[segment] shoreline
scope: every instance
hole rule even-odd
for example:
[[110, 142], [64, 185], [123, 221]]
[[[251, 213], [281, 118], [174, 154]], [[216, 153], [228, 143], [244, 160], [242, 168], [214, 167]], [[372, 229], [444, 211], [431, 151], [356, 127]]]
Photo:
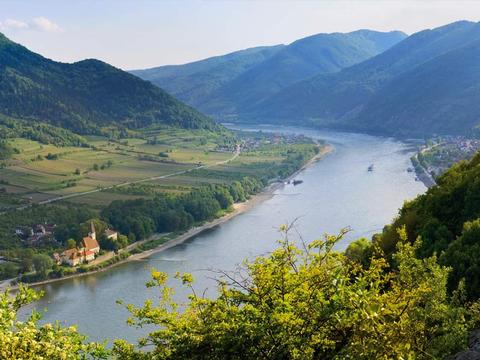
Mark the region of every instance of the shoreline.
[[[269, 185], [261, 192], [253, 196], [245, 202], [233, 204], [233, 210], [229, 213], [223, 216], [210, 221], [202, 225], [192, 228], [172, 239], [152, 249], [133, 254], [124, 259], [103, 268], [82, 273], [77, 273], [59, 278], [51, 279], [33, 283], [23, 283], [23, 285], [30, 287], [34, 287], [68, 280], [95, 274], [109, 270], [117, 266], [133, 261], [139, 261], [183, 243], [194, 237], [199, 235], [204, 232], [228, 221], [237, 216], [248, 211], [258, 205], [274, 196], [274, 192], [284, 186], [285, 182], [290, 181], [301, 172], [315, 163], [334, 150], [334, 146], [326, 144], [320, 149], [319, 153], [314, 156], [299, 169], [280, 182], [275, 182]], [[0, 282], [0, 292], [4, 291], [8, 288], [11, 290], [17, 290], [20, 284], [14, 285], [10, 285], [11, 279]], [[155, 233], [151, 238], [160, 235]]]
[[[413, 155], [411, 160], [415, 173], [416, 176], [427, 188], [428, 189], [436, 185], [436, 182], [434, 178], [433, 178], [419, 161], [418, 158], [418, 152]], [[414, 159], [415, 161], [412, 160]]]

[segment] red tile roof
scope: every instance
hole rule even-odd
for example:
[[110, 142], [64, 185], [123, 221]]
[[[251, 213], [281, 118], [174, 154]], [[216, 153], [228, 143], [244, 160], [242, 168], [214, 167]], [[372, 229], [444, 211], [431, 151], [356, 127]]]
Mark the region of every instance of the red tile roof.
[[85, 246], [86, 250], [90, 250], [95, 248], [99, 248], [99, 245], [96, 239], [94, 239], [88, 236], [89, 237], [84, 237], [83, 240], [84, 248]]

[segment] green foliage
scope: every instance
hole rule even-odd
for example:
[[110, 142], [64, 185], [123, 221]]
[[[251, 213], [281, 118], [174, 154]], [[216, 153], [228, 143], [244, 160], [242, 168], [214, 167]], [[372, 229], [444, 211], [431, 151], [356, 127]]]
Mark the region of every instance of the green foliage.
[[24, 245], [17, 236], [13, 235], [14, 229], [18, 226], [23, 226], [28, 227], [36, 224], [49, 223], [57, 225], [54, 231], [55, 238], [62, 243], [66, 242], [69, 238], [79, 239], [85, 235], [80, 228], [80, 224], [96, 216], [95, 212], [89, 207], [86, 206], [52, 205], [29, 208], [17, 211], [10, 211], [2, 214], [0, 224], [0, 249], [2, 254], [14, 258], [25, 251], [21, 249]]
[[40, 279], [46, 279], [50, 270], [52, 269], [53, 263], [52, 259], [47, 255], [43, 254], [37, 254], [33, 256], [33, 266], [36, 272]]
[[40, 359], [67, 360], [106, 359], [108, 354], [103, 345], [99, 344], [86, 342], [86, 337], [78, 333], [74, 327], [62, 328], [58, 323], [38, 325], [41, 315], [34, 310], [25, 321], [19, 321], [16, 314], [20, 308], [38, 299], [41, 295], [30, 289], [20, 286], [19, 291], [14, 295], [6, 291], [0, 295], [0, 359], [5, 360], [15, 359], [34, 360]]
[[9, 158], [14, 152], [13, 148], [6, 142], [2, 140], [1, 142], [0, 140], [0, 160], [5, 160]]
[[297, 247], [286, 237], [272, 254], [246, 263], [241, 275], [226, 273], [219, 281], [219, 296], [213, 299], [201, 298], [193, 289], [191, 275], [179, 274], [175, 277], [192, 291], [187, 304], [181, 306], [172, 300], [173, 289], [166, 286], [167, 276], [152, 270], [152, 280], [146, 285], [160, 287], [159, 303], [149, 300], [141, 307], [126, 305], [132, 316], [128, 323], [136, 326], [157, 327], [145, 338], [140, 340], [138, 348], [120, 340], [115, 341], [114, 352], [121, 359], [371, 359], [422, 359], [443, 358], [465, 346], [468, 330], [473, 326], [477, 316], [473, 310], [463, 308], [450, 301], [446, 294], [447, 269], [438, 265], [435, 257], [420, 260], [414, 257], [418, 244], [400, 243], [395, 259], [399, 267], [392, 272], [383, 257], [371, 257], [369, 266], [365, 267], [334, 251], [333, 247], [341, 238], [341, 234], [314, 241], [303, 250]]
[[77, 243], [75, 239], [68, 239], [66, 242], [66, 248], [68, 249], [72, 249], [76, 247], [77, 245]]
[[80, 136], [75, 134], [68, 130], [41, 122], [34, 122], [12, 118], [0, 114], [0, 138], [6, 139], [11, 138], [23, 138], [37, 141], [44, 144], [52, 144], [58, 146], [87, 146], [86, 140]]
[[10, 262], [5, 262], [7, 263], [0, 263], [0, 279], [9, 279], [13, 278], [17, 276], [19, 271], [19, 267], [14, 263]]
[[372, 242], [364, 238], [362, 238], [355, 241], [351, 242], [345, 251], [345, 256], [349, 259], [365, 266], [369, 266], [369, 261], [373, 253], [373, 247]]
[[46, 157], [44, 157], [48, 160], [58, 160], [59, 157], [58, 154], [56, 154], [48, 153]]
[[15, 43], [7, 41], [0, 48], [0, 104], [1, 114], [28, 121], [30, 123], [41, 124], [45, 123], [83, 134], [102, 133], [103, 128], [110, 126], [121, 130], [142, 128], [150, 125], [161, 124], [186, 128], [221, 129], [212, 120], [178, 101], [164, 91], [150, 83], [100, 61], [90, 59], [71, 64], [59, 63], [42, 57]]
[[462, 279], [466, 279], [465, 286], [469, 299], [475, 299], [480, 297], [480, 291], [476, 280], [480, 275], [480, 269], [476, 260], [480, 253], [479, 244], [480, 232], [478, 232], [480, 213], [480, 154], [477, 154], [470, 162], [459, 162], [437, 179], [438, 185], [429, 189], [427, 193], [410, 202], [406, 203], [400, 211], [399, 216], [392, 225], [385, 227], [381, 235], [375, 237], [374, 241], [389, 257], [394, 253], [399, 237], [395, 229], [405, 227], [410, 241], [414, 241], [418, 237], [422, 237], [422, 245], [418, 250], [418, 256], [427, 257], [435, 253], [439, 255], [439, 260], [441, 264], [452, 267], [452, 271], [449, 278], [449, 290], [454, 291]]
[[[123, 201], [115, 201], [102, 211], [102, 216], [123, 234], [133, 234], [136, 240], [144, 239], [156, 232], [161, 233], [179, 231], [188, 229], [195, 223], [213, 219], [218, 216], [220, 211], [228, 209], [235, 201], [245, 201], [245, 191], [249, 191], [249, 195], [261, 190], [261, 185], [251, 179], [256, 185], [245, 190], [240, 182], [236, 182], [231, 185], [211, 185], [193, 190], [186, 194], [175, 196], [164, 194], [158, 194], [151, 200], [142, 199]], [[243, 198], [236, 198], [231, 195], [231, 188], [241, 189]]]

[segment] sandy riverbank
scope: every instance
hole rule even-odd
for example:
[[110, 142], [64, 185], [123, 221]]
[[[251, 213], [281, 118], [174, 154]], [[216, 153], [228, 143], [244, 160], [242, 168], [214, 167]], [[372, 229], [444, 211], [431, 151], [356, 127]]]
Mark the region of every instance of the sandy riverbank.
[[[114, 267], [132, 261], [137, 261], [148, 257], [156, 253], [161, 252], [178, 245], [198, 235], [207, 230], [215, 227], [230, 220], [236, 216], [246, 212], [261, 203], [271, 198], [276, 190], [284, 186], [285, 181], [289, 181], [296, 177], [299, 173], [319, 160], [334, 150], [333, 146], [326, 144], [321, 148], [320, 152], [311, 159], [300, 169], [281, 182], [277, 182], [270, 185], [262, 192], [253, 196], [248, 200], [242, 203], [233, 204], [233, 209], [230, 213], [199, 226], [192, 228], [184, 233], [169, 241], [153, 249], [144, 251], [140, 253], [132, 255], [125, 259], [104, 268], [88, 272], [69, 275], [61, 278], [51, 279], [39, 282], [27, 284], [32, 287], [50, 283], [65, 281], [74, 278], [91, 275], [100, 272], [109, 270]], [[10, 280], [0, 282], [0, 291], [4, 291], [10, 284]], [[11, 290], [15, 290], [19, 286], [10, 286]]]

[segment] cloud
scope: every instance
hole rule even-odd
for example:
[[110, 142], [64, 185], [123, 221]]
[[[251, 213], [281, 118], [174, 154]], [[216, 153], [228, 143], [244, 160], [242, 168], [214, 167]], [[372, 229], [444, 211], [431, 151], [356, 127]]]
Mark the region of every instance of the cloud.
[[59, 25], [44, 17], [36, 17], [31, 21], [30, 26], [30, 27], [41, 31], [50, 32], [61, 32], [62, 30]]
[[28, 24], [22, 21], [17, 20], [13, 19], [6, 19], [2, 24], [2, 26], [6, 28], [17, 29], [26, 29], [30, 26]]
[[0, 22], [0, 30], [29, 30], [47, 32], [62, 32], [63, 30], [59, 25], [48, 19], [44, 17], [37, 17], [27, 22], [19, 20], [10, 18]]

